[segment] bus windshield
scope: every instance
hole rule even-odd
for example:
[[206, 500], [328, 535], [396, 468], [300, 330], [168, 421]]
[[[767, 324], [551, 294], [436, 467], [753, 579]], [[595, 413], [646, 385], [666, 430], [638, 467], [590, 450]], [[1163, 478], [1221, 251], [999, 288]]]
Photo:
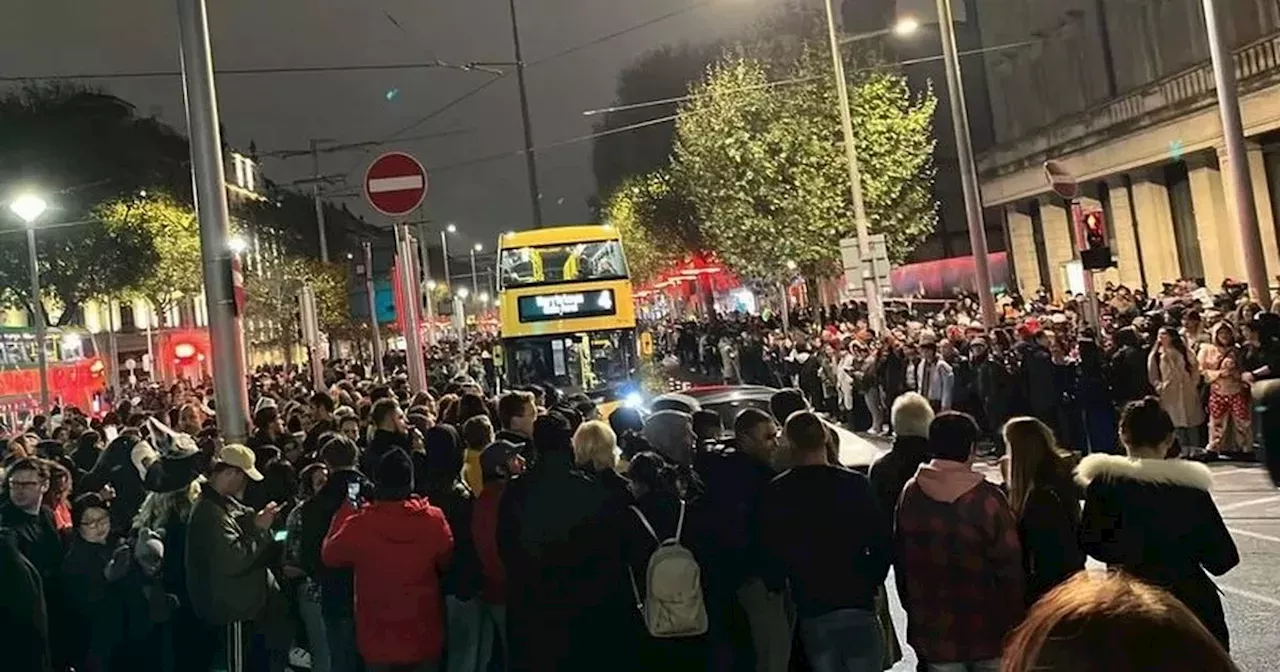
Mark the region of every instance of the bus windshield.
[[506, 356], [512, 360], [510, 384], [549, 383], [564, 391], [593, 391], [631, 377], [637, 364], [635, 357], [634, 331], [628, 330], [611, 330], [586, 333], [575, 333], [514, 339], [508, 344]]
[[500, 262], [503, 287], [515, 287], [570, 282], [625, 279], [628, 275], [620, 244], [616, 239], [593, 242], [503, 249]]

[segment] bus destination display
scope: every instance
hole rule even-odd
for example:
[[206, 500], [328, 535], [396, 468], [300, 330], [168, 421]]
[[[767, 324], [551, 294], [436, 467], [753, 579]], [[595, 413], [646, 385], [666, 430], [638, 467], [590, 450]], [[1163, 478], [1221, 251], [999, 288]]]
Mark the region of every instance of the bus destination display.
[[614, 297], [614, 290], [607, 289], [599, 291], [526, 296], [518, 297], [518, 312], [520, 322], [533, 322], [553, 320], [569, 317], [593, 317], [613, 315], [617, 312]]

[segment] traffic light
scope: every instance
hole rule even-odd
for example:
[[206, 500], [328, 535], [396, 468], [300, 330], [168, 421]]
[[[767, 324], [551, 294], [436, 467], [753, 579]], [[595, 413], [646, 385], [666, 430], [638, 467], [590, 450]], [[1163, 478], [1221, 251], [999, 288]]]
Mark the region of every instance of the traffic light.
[[1104, 212], [1094, 210], [1082, 214], [1080, 225], [1082, 229], [1084, 244], [1081, 254], [1082, 266], [1087, 270], [1102, 270], [1114, 266], [1108, 242]]

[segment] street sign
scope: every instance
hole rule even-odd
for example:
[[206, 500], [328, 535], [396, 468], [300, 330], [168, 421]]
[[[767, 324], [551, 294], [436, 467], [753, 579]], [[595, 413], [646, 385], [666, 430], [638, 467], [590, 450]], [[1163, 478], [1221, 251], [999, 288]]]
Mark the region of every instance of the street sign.
[[1079, 187], [1074, 175], [1059, 162], [1050, 160], [1044, 163], [1044, 169], [1048, 183], [1053, 191], [1062, 198], [1069, 201], [1079, 197]]
[[400, 152], [391, 152], [378, 157], [369, 167], [366, 173], [364, 185], [366, 198], [375, 210], [390, 217], [404, 217], [419, 207], [423, 201], [427, 192], [428, 184], [426, 170], [413, 156]]

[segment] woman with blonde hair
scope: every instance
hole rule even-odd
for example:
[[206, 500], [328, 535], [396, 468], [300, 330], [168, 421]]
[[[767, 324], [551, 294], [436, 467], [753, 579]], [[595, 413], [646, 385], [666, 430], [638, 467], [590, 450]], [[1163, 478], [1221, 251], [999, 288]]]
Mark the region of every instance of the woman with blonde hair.
[[1071, 480], [1067, 455], [1058, 449], [1052, 430], [1040, 420], [1030, 417], [1017, 417], [1006, 422], [1002, 433], [1007, 449], [1008, 460], [1006, 485], [1011, 507], [1017, 521], [1026, 578], [1026, 603], [1032, 604], [1055, 586], [1083, 568], [1085, 558], [1077, 540], [1080, 518], [1079, 495]]
[[607, 423], [597, 420], [582, 422], [571, 438], [574, 462], [578, 469], [599, 481], [610, 493], [611, 505], [623, 510], [632, 500], [630, 482], [617, 472], [619, 451], [616, 434]]

